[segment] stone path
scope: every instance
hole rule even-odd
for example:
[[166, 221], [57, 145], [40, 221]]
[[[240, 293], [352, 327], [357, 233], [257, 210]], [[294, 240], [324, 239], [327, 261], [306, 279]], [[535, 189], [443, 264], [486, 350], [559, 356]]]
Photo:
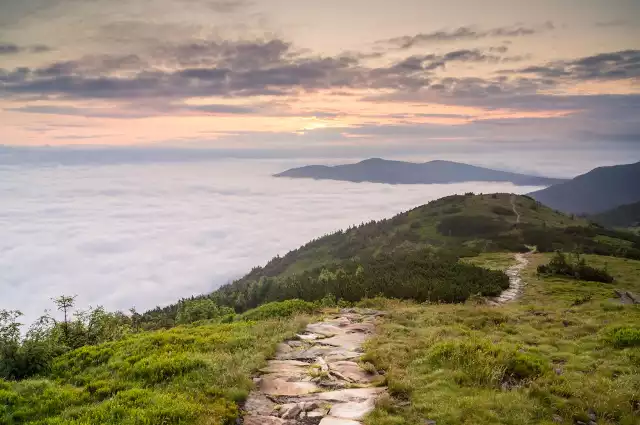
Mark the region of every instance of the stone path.
[[260, 370], [261, 376], [254, 378], [257, 388], [249, 396], [244, 406], [243, 425], [360, 425], [364, 416], [374, 409], [376, 398], [386, 392], [386, 388], [377, 386], [384, 378], [370, 365], [364, 369], [358, 361], [363, 353], [362, 345], [374, 331], [376, 318], [385, 313], [367, 309], [345, 309], [321, 322], [309, 324], [297, 339], [279, 344], [275, 358], [268, 361], [266, 367]]
[[528, 259], [526, 254], [518, 253], [515, 254], [516, 264], [508, 268], [505, 272], [509, 278], [510, 283], [509, 288], [504, 291], [497, 297], [490, 300], [490, 304], [498, 305], [513, 301], [520, 296], [525, 285], [522, 279], [521, 274], [522, 270], [528, 265]]

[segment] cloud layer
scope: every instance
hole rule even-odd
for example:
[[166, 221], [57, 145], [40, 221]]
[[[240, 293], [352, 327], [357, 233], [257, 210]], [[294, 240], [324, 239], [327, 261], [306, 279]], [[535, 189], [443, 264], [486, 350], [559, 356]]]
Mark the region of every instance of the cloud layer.
[[246, 272], [251, 268], [325, 233], [372, 219], [383, 218], [451, 193], [529, 190], [500, 184], [467, 184], [420, 186], [397, 186], [275, 179], [269, 175], [288, 166], [283, 163], [213, 161], [204, 163], [89, 165], [59, 167], [41, 166], [0, 167], [0, 196], [3, 200], [0, 220], [3, 236], [0, 240], [0, 281], [3, 291], [0, 308], [19, 308], [32, 320], [51, 304], [48, 298], [63, 294], [78, 294], [79, 305], [103, 305], [111, 309], [148, 308], [194, 294], [206, 292]]

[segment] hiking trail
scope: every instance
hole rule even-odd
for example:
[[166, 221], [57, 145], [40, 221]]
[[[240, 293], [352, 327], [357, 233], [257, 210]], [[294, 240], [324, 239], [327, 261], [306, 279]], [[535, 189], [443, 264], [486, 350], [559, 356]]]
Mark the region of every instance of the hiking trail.
[[330, 316], [323, 321], [309, 324], [296, 338], [279, 344], [275, 355], [260, 372], [259, 376], [254, 379], [257, 388], [252, 391], [244, 405], [244, 425], [362, 425], [361, 419], [375, 408], [375, 400], [385, 392], [387, 388], [376, 386], [384, 380], [380, 373], [367, 365], [365, 371], [359, 361], [363, 353], [363, 343], [374, 333], [376, 319], [385, 313], [376, 310], [353, 308], [348, 308]]

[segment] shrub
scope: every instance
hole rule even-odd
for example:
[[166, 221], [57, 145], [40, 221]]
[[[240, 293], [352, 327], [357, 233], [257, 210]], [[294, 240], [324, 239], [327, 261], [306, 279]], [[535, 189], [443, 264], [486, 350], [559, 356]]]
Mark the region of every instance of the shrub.
[[640, 328], [630, 327], [620, 327], [613, 329], [610, 336], [610, 340], [615, 347], [617, 348], [636, 347], [640, 346]]
[[234, 313], [233, 309], [229, 307], [219, 306], [212, 300], [207, 298], [200, 298], [202, 299], [185, 300], [180, 303], [176, 317], [176, 324], [187, 324], [202, 320], [206, 320], [218, 318]]
[[564, 254], [559, 251], [557, 251], [547, 265], [540, 265], [536, 268], [538, 273], [544, 275], [553, 275], [568, 276], [581, 280], [608, 283], [613, 282], [614, 278], [606, 270], [588, 266], [584, 258], [580, 258], [575, 262], [569, 262]]
[[495, 206], [491, 208], [492, 212], [498, 215], [507, 216], [513, 216], [517, 215], [512, 211], [514, 210], [501, 206]]
[[263, 320], [267, 319], [288, 317], [299, 314], [308, 314], [313, 313], [316, 309], [315, 304], [298, 299], [292, 299], [284, 301], [268, 303], [249, 311], [246, 312], [240, 317], [244, 320]]
[[502, 232], [510, 230], [511, 225], [507, 222], [484, 216], [452, 216], [444, 217], [438, 225], [437, 229], [439, 233], [446, 236], [461, 237], [467, 237], [494, 236]]

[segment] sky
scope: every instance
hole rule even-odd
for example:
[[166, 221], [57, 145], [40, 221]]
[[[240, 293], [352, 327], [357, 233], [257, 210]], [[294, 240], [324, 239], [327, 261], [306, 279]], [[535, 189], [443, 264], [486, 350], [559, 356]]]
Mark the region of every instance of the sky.
[[402, 150], [473, 143], [566, 146], [576, 149], [590, 145], [602, 150], [623, 148], [640, 156], [640, 4], [637, 0], [453, 0], [443, 1], [417, 0], [0, 0], [0, 144], [12, 146], [128, 146], [132, 145], [274, 151], [292, 149], [373, 148]]

